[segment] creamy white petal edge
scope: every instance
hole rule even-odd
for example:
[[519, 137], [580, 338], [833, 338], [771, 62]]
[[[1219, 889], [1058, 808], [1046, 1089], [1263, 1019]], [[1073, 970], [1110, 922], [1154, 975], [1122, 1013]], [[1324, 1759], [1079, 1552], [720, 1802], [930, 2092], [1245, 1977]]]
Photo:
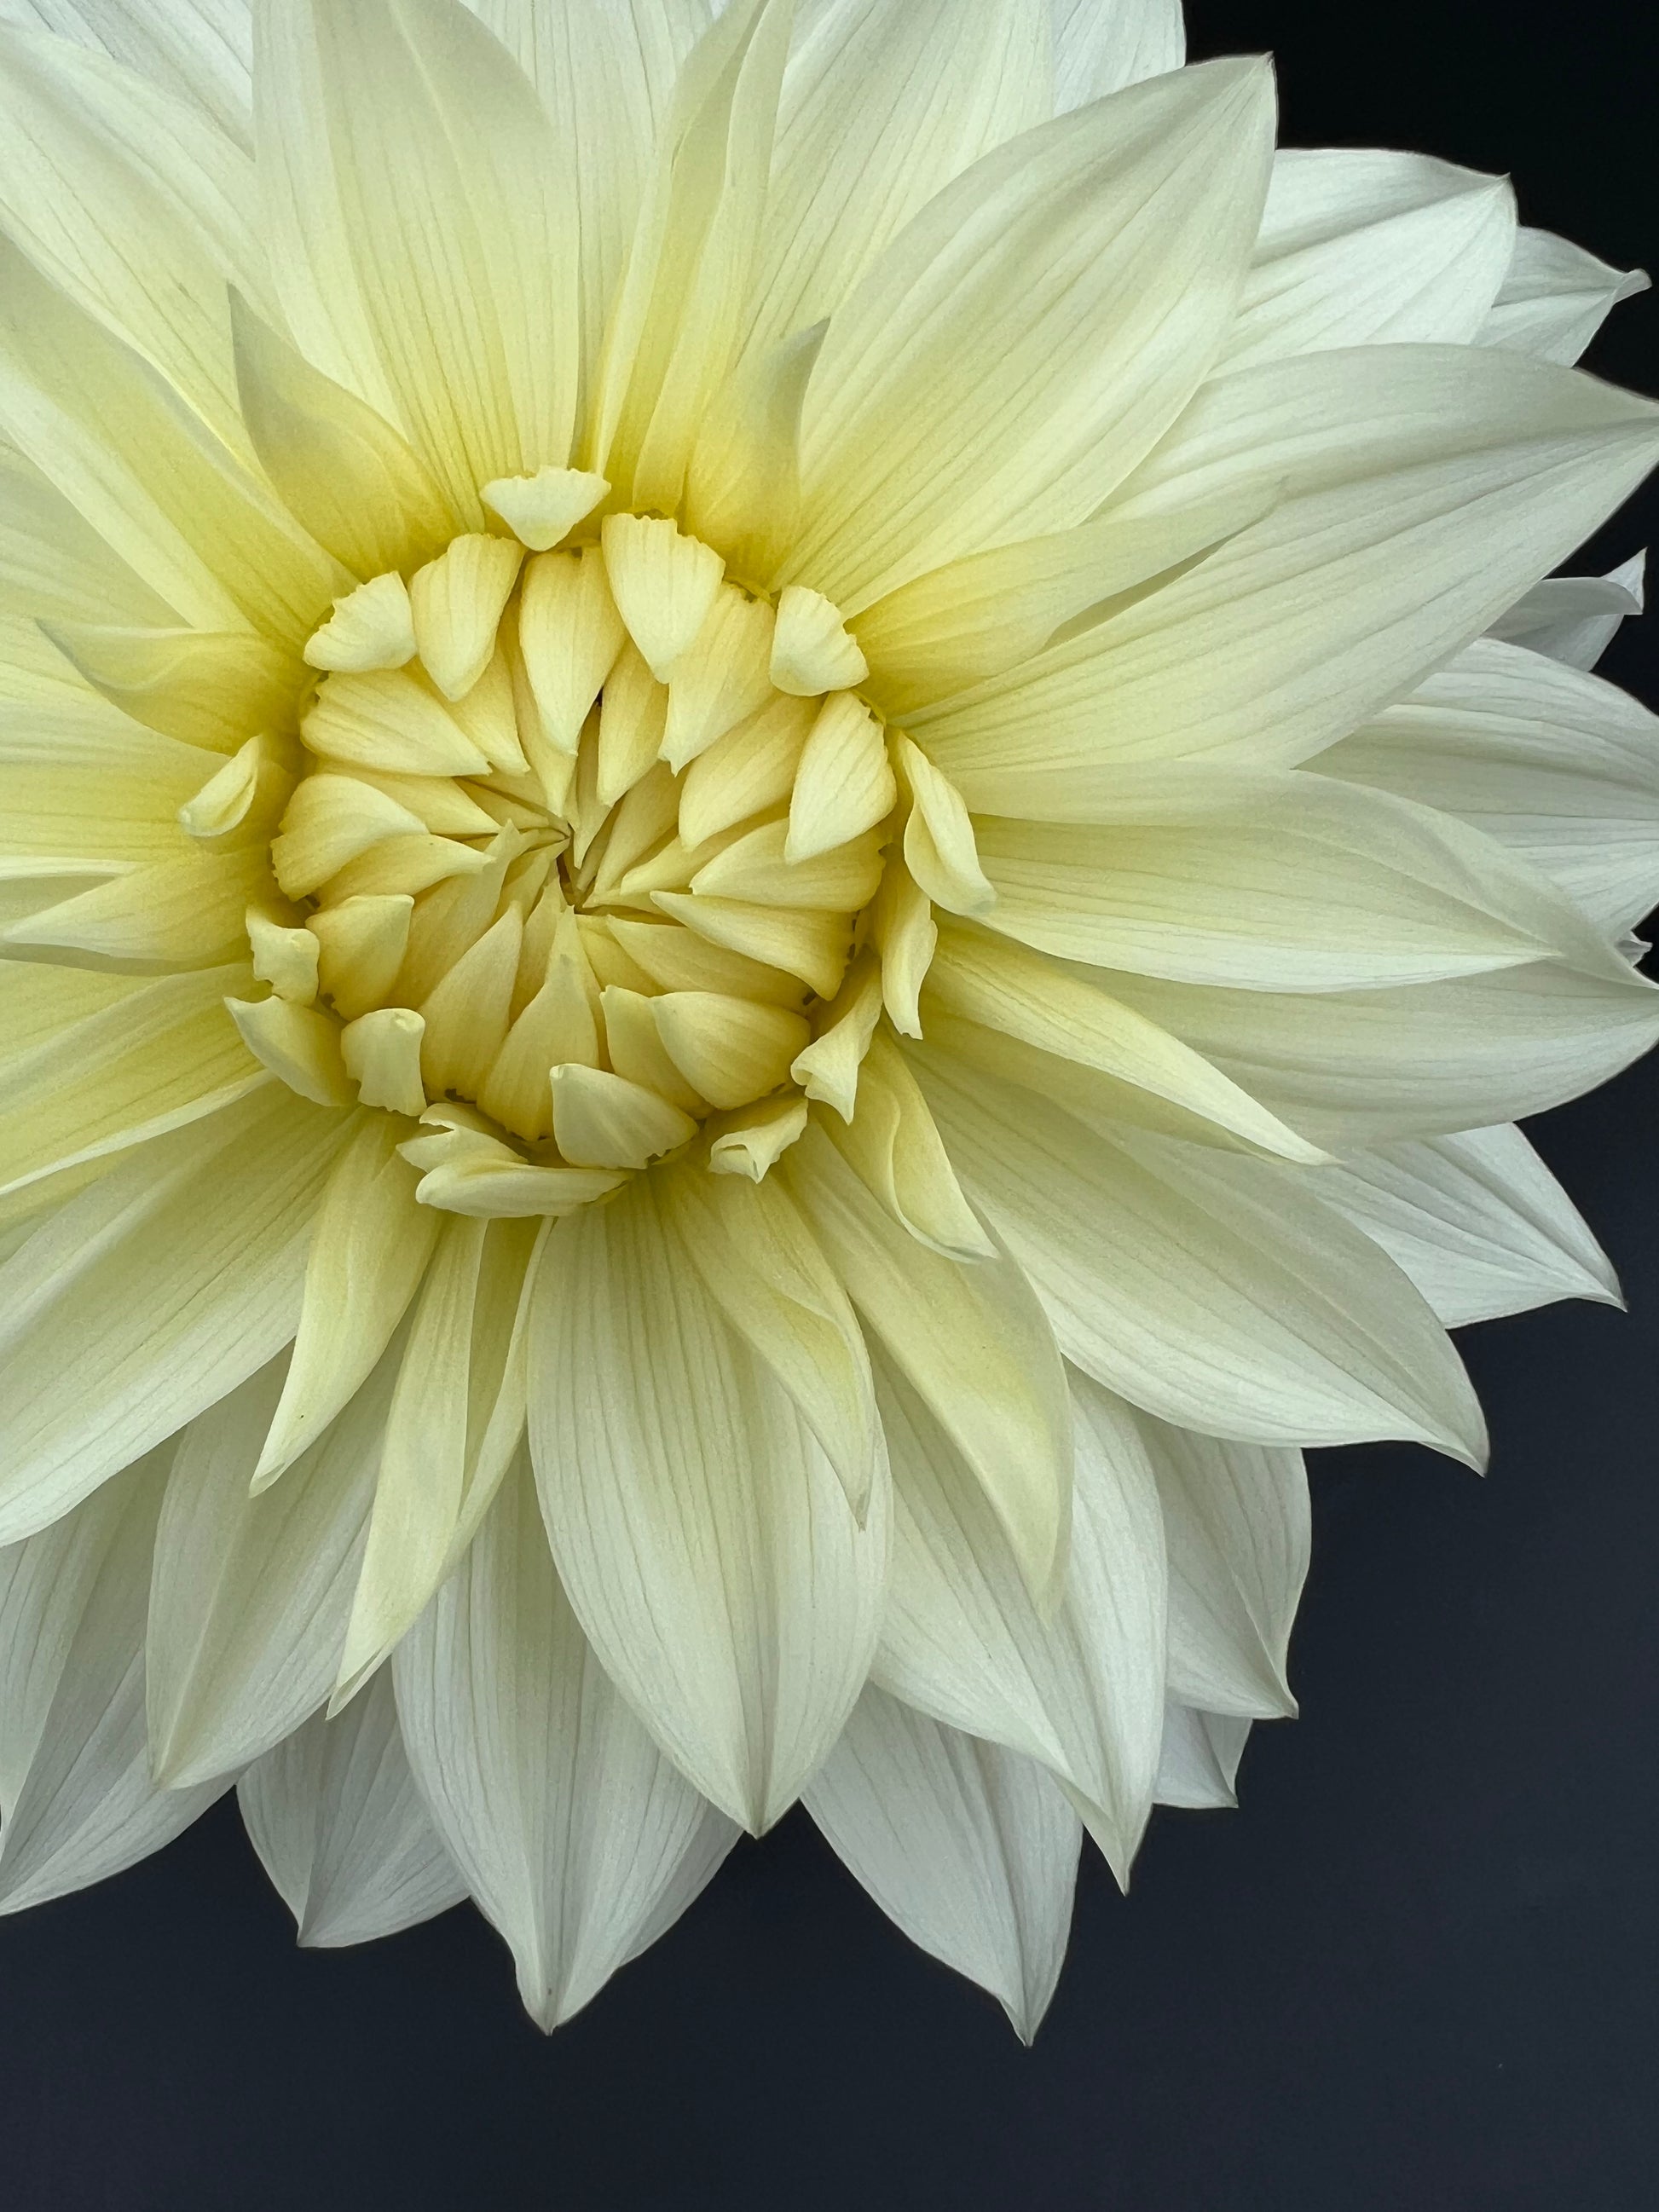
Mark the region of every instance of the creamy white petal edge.
[[[1480, 1462], [1483, 1430], [1445, 1328], [1571, 1297], [1617, 1302], [1610, 1261], [1515, 1123], [1623, 1065], [1659, 1033], [1632, 926], [1659, 896], [1659, 724], [1589, 671], [1644, 592], [1641, 556], [1601, 579], [1547, 574], [1649, 466], [1655, 411], [1570, 374], [1606, 313], [1647, 281], [1517, 222], [1504, 182], [1413, 154], [1273, 149], [1269, 77], [1254, 64], [1185, 67], [1177, 0], [0, 0], [0, 1909], [21, 1908], [131, 1863], [231, 1788], [302, 1943], [337, 1946], [416, 1924], [470, 1896], [504, 1938], [532, 2016], [567, 2020], [694, 1902], [744, 1828], [760, 1832], [799, 1802], [897, 1926], [990, 1994], [1029, 2041], [1054, 1993], [1085, 1837], [1123, 1881], [1154, 1807], [1231, 1805], [1250, 1723], [1295, 1711], [1286, 1655], [1309, 1564], [1302, 1446], [1388, 1435]], [[538, 823], [568, 823], [573, 868], [619, 898], [600, 934], [536, 920]], [[301, 686], [332, 683], [276, 894], [259, 825], [307, 766], [295, 728]], [[637, 1166], [706, 1121], [707, 1173]], [[325, 927], [307, 925], [319, 885], [344, 885]], [[520, 1082], [556, 1060], [551, 1109]]]

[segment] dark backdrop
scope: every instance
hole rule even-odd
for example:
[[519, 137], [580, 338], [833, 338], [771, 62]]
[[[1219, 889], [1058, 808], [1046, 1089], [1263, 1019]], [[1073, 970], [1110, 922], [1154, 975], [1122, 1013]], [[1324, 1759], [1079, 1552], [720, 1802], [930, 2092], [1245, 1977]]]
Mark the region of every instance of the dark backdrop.
[[[993, 2003], [909, 1948], [856, 1889], [798, 1812], [763, 1846], [744, 1845], [680, 1926], [550, 2042], [520, 2014], [504, 1950], [470, 1910], [363, 1951], [303, 1954], [226, 1801], [173, 1849], [94, 1892], [0, 1923], [0, 2203], [10, 2212], [1638, 2212], [1659, 2203], [1653, 2166], [1659, 1950], [1653, 1857], [1659, 1811], [1659, 1061], [1546, 1122], [1540, 1140], [1622, 1269], [1632, 1311], [1565, 1306], [1471, 1333], [1467, 1352], [1492, 1418], [1496, 1452], [1486, 1481], [1409, 1449], [1328, 1454], [1315, 1463], [1315, 1563], [1292, 1657], [1301, 1723], [1256, 1731], [1235, 1815], [1157, 1814], [1127, 1901], [1086, 1862], [1066, 1976], [1034, 2052], [1020, 2049]], [[1396, 143], [1517, 176], [1524, 218], [1567, 233], [1620, 264], [1659, 264], [1652, 111], [1659, 60], [1651, 0], [1516, 7], [1514, 0], [1200, 0], [1188, 10], [1195, 53], [1277, 50], [1288, 143]], [[1659, 387], [1659, 315], [1650, 295], [1622, 308], [1590, 365], [1649, 392]], [[1600, 568], [1659, 535], [1659, 496], [1650, 490], [1590, 550]], [[1659, 703], [1659, 641], [1632, 626], [1605, 666]]]

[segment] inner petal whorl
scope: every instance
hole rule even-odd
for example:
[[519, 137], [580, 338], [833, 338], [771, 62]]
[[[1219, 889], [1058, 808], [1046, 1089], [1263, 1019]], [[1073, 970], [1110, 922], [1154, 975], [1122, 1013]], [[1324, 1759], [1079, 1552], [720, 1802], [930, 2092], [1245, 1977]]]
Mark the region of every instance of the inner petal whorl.
[[[582, 544], [532, 553], [515, 538], [464, 536], [411, 578], [378, 576], [341, 601], [307, 650], [319, 678], [302, 714], [270, 853], [276, 896], [249, 917], [257, 965], [275, 998], [233, 1007], [249, 1046], [307, 1097], [380, 1108], [425, 1121], [436, 1133], [410, 1146], [428, 1201], [471, 1212], [561, 1212], [701, 1138], [714, 1170], [759, 1175], [801, 1128], [823, 1036], [848, 1025], [838, 999], [879, 893], [899, 794], [884, 725], [846, 682], [865, 665], [832, 605], [796, 586], [782, 610], [726, 577], [721, 556], [660, 518], [620, 515]], [[863, 970], [848, 988], [862, 1009], [870, 995]]]

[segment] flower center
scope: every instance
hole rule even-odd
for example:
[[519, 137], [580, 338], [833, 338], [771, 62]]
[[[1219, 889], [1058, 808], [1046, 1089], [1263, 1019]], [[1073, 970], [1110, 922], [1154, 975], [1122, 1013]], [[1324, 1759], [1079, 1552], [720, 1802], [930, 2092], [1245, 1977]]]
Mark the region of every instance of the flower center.
[[187, 829], [210, 835], [217, 787], [275, 781], [274, 898], [248, 917], [256, 967], [274, 995], [231, 1006], [250, 1047], [307, 1097], [385, 1109], [428, 1125], [405, 1155], [424, 1170], [423, 1198], [466, 1212], [562, 1212], [702, 1136], [712, 1167], [759, 1176], [805, 1124], [807, 1096], [836, 1097], [854, 1077], [882, 1002], [877, 961], [862, 957], [898, 792], [884, 726], [854, 690], [865, 663], [834, 608], [813, 592], [789, 586], [775, 605], [726, 577], [720, 556], [663, 519], [616, 515], [582, 544], [535, 554], [506, 536], [462, 536], [410, 580], [383, 574], [343, 599], [306, 650], [321, 674], [292, 747], [258, 738], [185, 811]]

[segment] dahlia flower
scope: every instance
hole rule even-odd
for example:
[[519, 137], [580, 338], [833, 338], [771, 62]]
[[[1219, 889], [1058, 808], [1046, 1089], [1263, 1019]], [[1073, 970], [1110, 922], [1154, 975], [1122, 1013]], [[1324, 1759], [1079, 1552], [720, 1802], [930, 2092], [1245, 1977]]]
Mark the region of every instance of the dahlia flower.
[[1628, 931], [1659, 893], [1659, 751], [1650, 716], [1586, 670], [1639, 592], [1640, 573], [1540, 582], [1659, 457], [1659, 410], [1567, 367], [1631, 279], [1517, 222], [1506, 184], [1410, 154], [1275, 151], [1272, 72], [1254, 58], [1187, 67], [1170, 0], [11, 0], [47, 26], [0, 28], [0, 1896], [18, 1908], [137, 1861], [228, 1790], [307, 1942], [355, 1942], [473, 1898], [510, 1945], [525, 2004], [550, 2027], [677, 1918], [735, 1842], [799, 1802], [891, 1918], [1035, 2029], [1062, 1958], [1083, 1836], [1124, 1880], [1152, 1804], [1224, 1804], [1251, 1720], [1291, 1713], [1285, 1645], [1308, 1553], [1303, 1447], [1403, 1437], [1479, 1465], [1483, 1425], [1447, 1327], [1615, 1285], [1594, 1240], [1513, 1124], [1604, 1079], [1659, 1036]]

